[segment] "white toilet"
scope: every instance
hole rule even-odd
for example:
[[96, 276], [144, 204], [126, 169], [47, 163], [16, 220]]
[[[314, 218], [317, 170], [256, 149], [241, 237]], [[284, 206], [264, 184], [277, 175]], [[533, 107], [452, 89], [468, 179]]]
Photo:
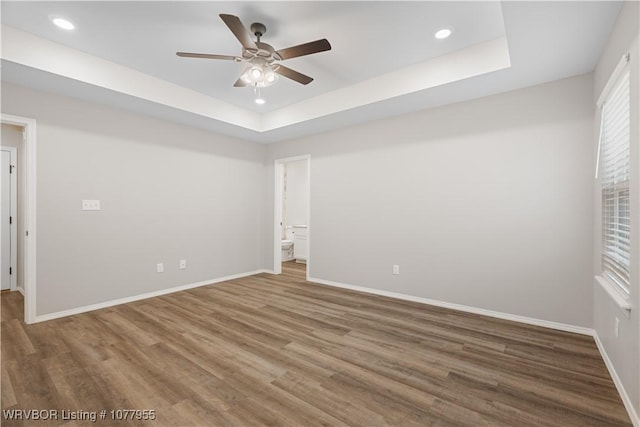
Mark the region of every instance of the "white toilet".
[[294, 238], [293, 230], [291, 226], [285, 226], [285, 233], [286, 239], [281, 241], [282, 249], [282, 254], [281, 258], [282, 262], [294, 260], [294, 249], [293, 236]]

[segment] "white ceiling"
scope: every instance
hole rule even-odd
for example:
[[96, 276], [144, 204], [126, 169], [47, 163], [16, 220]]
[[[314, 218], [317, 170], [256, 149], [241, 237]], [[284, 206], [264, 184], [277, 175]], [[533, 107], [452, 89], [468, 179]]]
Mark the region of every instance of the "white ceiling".
[[[603, 49], [621, 6], [620, 2], [345, 2], [79, 2], [24, 2], [2, 1], [2, 80], [91, 100], [260, 142], [270, 142], [388, 116], [510, 90], [591, 71]], [[326, 37], [334, 48], [330, 51], [286, 61], [286, 65], [315, 78], [307, 87], [283, 78], [275, 85], [262, 90], [268, 104], [255, 106], [251, 88], [232, 88], [244, 65], [232, 62], [175, 57], [176, 51], [239, 55], [240, 44], [220, 19], [218, 13], [237, 14], [247, 27], [256, 20], [268, 26], [263, 40], [278, 49]], [[77, 24], [75, 30], [68, 33], [52, 25], [49, 16], [62, 15]], [[441, 27], [454, 27], [453, 36], [442, 42], [432, 36]]]

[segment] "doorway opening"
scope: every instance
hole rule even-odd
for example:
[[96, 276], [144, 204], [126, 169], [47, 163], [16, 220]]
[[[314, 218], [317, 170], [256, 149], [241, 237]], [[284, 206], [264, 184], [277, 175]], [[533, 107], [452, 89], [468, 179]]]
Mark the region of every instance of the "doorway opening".
[[281, 274], [283, 270], [283, 263], [287, 272], [296, 272], [300, 274], [305, 269], [305, 279], [309, 277], [311, 259], [310, 254], [310, 155], [303, 155], [275, 160], [274, 167], [274, 248], [274, 274]]
[[[3, 274], [5, 267], [5, 251], [9, 251], [10, 284], [9, 289], [19, 291], [23, 294], [25, 323], [36, 323], [36, 242], [35, 238], [36, 210], [36, 169], [36, 120], [27, 118], [2, 114], [1, 119], [2, 126], [1, 141], [3, 156], [2, 178], [0, 178], [3, 190], [2, 195], [4, 212], [5, 200], [9, 200], [9, 228], [2, 227], [2, 248], [0, 254], [3, 258], [2, 262]], [[10, 183], [8, 190], [4, 183], [8, 179]], [[3, 211], [3, 222], [5, 214]]]

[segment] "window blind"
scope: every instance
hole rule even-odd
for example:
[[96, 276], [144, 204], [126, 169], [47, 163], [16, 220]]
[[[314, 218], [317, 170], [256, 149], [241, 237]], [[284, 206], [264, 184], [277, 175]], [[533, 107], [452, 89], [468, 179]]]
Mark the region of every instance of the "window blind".
[[630, 70], [626, 68], [612, 87], [603, 104], [602, 111], [601, 148], [602, 222], [602, 265], [603, 275], [620, 288], [625, 294], [629, 294], [630, 248], [630, 215], [629, 192], [630, 168]]

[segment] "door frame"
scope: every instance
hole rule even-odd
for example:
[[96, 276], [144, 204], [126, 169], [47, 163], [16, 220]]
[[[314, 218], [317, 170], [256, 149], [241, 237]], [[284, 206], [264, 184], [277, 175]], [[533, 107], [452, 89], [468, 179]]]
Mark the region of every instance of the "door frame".
[[[17, 226], [19, 219], [17, 216], [17, 174], [18, 172], [10, 174], [10, 215], [12, 219], [10, 227], [10, 254], [9, 261], [12, 272], [10, 279], [10, 290], [14, 292], [17, 288], [17, 277], [18, 273], [17, 268]], [[14, 170], [18, 171], [17, 165], [17, 147], [3, 146], [0, 145], [0, 151], [8, 151], [10, 156], [9, 165], [14, 168]]]
[[310, 179], [311, 175], [311, 154], [307, 154], [283, 158], [274, 160], [274, 208], [273, 231], [273, 270], [274, 274], [282, 274], [282, 269], [281, 242], [282, 230], [280, 220], [282, 213], [282, 186], [283, 182], [282, 177], [282, 169], [284, 164], [290, 162], [303, 160], [307, 160], [307, 191], [308, 197], [307, 243], [306, 281], [310, 276], [310, 267], [312, 259], [311, 252], [311, 213], [310, 209], [311, 199], [311, 195], [310, 191], [311, 185]]
[[20, 126], [24, 128], [23, 148], [24, 164], [23, 170], [19, 171], [23, 183], [22, 218], [26, 235], [19, 237], [23, 239], [22, 252], [22, 257], [24, 269], [23, 274], [24, 298], [24, 321], [28, 324], [36, 322], [36, 244], [37, 237], [36, 228], [36, 140], [36, 123], [35, 119], [1, 113], [0, 119], [2, 123]]

